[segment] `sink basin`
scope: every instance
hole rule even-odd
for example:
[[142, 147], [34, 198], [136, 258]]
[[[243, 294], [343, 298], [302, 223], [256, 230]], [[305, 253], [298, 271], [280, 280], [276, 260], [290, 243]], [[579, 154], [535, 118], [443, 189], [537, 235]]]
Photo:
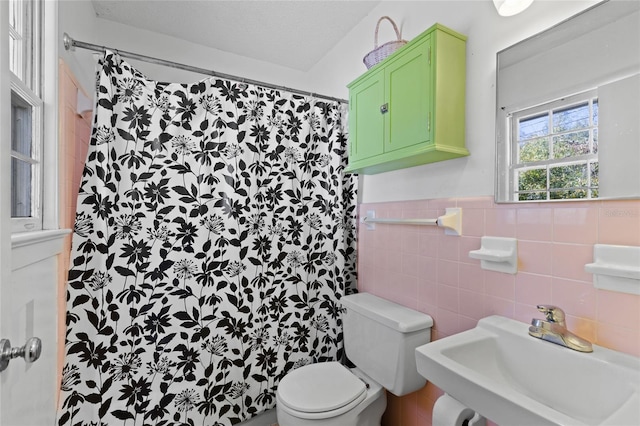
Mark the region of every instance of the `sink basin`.
[[417, 371], [429, 381], [463, 404], [499, 425], [613, 425], [640, 425], [640, 358], [593, 345], [593, 353], [579, 352], [529, 336], [527, 324], [500, 316], [490, 316], [479, 321], [476, 328], [423, 345], [416, 349]]

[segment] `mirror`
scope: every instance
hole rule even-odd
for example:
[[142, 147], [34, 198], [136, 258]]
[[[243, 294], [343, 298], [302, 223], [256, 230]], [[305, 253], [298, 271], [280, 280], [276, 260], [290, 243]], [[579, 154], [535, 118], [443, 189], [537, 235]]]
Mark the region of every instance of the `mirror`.
[[640, 1], [615, 0], [602, 2], [551, 28], [497, 53], [496, 114], [496, 202], [553, 201], [561, 199], [610, 198], [640, 198]]

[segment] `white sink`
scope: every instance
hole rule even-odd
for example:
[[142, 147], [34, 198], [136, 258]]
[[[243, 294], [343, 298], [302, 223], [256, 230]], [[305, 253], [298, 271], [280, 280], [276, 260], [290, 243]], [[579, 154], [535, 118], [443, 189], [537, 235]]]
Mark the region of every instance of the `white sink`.
[[520, 425], [609, 425], [613, 426], [640, 425], [640, 358], [593, 345], [593, 353], [581, 353], [528, 335], [528, 325], [502, 316], [490, 316], [479, 321], [476, 328], [420, 346], [416, 350], [417, 369], [422, 376], [460, 402], [501, 426]]

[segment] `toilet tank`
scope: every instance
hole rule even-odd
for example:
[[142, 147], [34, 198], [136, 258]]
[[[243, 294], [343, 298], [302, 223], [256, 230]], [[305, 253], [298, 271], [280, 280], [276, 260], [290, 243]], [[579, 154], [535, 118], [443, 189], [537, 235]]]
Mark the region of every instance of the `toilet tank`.
[[344, 344], [346, 355], [352, 363], [393, 394], [400, 396], [413, 392], [423, 387], [427, 381], [417, 372], [415, 354], [416, 347], [430, 342], [433, 319], [428, 315], [397, 304], [368, 293], [360, 293], [342, 297], [341, 301], [346, 311], [343, 315]]

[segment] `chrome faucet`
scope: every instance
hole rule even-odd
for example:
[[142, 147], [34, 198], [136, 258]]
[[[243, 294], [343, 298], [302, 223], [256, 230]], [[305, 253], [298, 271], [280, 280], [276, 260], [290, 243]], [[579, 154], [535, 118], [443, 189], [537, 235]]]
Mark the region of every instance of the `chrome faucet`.
[[564, 311], [558, 307], [551, 305], [538, 305], [537, 309], [545, 315], [545, 320], [533, 318], [529, 330], [529, 334], [534, 337], [554, 343], [581, 352], [593, 352], [592, 344], [588, 341], [583, 339], [567, 330]]

